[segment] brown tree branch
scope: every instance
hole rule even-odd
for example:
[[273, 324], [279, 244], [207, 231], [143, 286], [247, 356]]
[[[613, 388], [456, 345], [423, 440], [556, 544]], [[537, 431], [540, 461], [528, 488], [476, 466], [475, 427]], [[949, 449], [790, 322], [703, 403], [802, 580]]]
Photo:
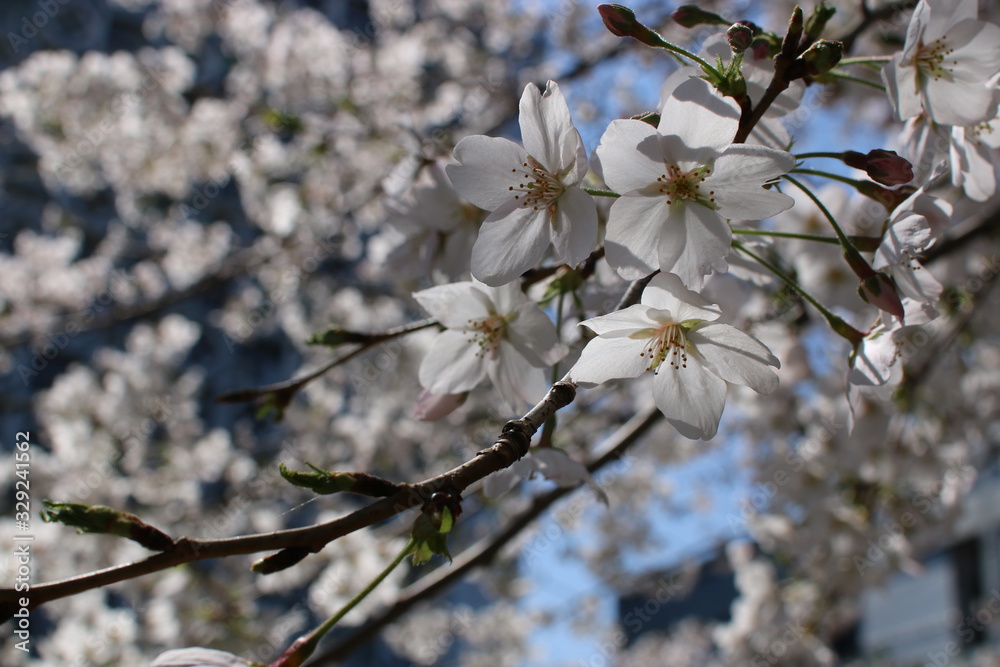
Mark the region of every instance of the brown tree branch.
[[[530, 507], [511, 519], [503, 530], [495, 536], [484, 538], [458, 555], [450, 566], [441, 568], [416, 582], [403, 591], [393, 604], [366, 621], [356, 632], [314, 658], [315, 666], [331, 664], [343, 659], [368, 642], [385, 627], [408, 612], [413, 606], [438, 594], [473, 570], [490, 564], [504, 547], [558, 500], [578, 490], [580, 486], [558, 488], [536, 498]], [[663, 415], [655, 406], [637, 414], [610, 437], [604, 447], [604, 452], [586, 466], [590, 473], [596, 472], [608, 464], [620, 459]]]
[[184, 537], [177, 539], [171, 549], [140, 561], [113, 567], [59, 581], [33, 585], [29, 593], [16, 591], [12, 588], [0, 589], [0, 619], [8, 620], [19, 606], [19, 598], [29, 597], [28, 609], [32, 609], [47, 602], [194, 561], [291, 548], [306, 549], [314, 554], [333, 540], [391, 517], [413, 507], [419, 507], [440, 490], [460, 494], [471, 485], [492, 473], [508, 467], [526, 454], [532, 437], [548, 418], [575, 399], [575, 385], [565, 379], [554, 384], [544, 398], [521, 419], [507, 422], [493, 446], [477, 453], [476, 457], [452, 470], [416, 484], [406, 485], [397, 493], [333, 521], [308, 527], [215, 540], [200, 540]]

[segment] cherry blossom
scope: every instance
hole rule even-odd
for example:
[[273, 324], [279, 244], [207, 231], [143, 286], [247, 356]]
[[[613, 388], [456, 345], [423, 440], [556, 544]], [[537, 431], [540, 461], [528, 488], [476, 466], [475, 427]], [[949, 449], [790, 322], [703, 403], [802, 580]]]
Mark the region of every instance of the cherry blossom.
[[453, 152], [460, 164], [448, 166], [447, 171], [459, 194], [477, 206], [492, 212], [485, 220], [472, 251], [472, 275], [490, 286], [504, 285], [539, 263], [551, 244], [558, 260], [574, 266], [586, 258], [597, 243], [597, 214], [592, 198], [579, 187], [587, 171], [587, 155], [580, 135], [573, 125], [567, 104], [557, 84], [549, 80], [543, 94], [533, 83], [527, 85], [521, 98], [519, 119], [524, 148], [507, 139], [479, 135], [463, 138]]
[[911, 18], [904, 47], [884, 69], [882, 74], [890, 100], [899, 119], [905, 120], [924, 112], [937, 124], [967, 126], [988, 120], [995, 115], [997, 104], [995, 89], [986, 84], [1000, 69], [1000, 26], [978, 20], [978, 3], [974, 0], [921, 0]]
[[461, 282], [431, 288], [415, 293], [414, 298], [447, 329], [438, 335], [419, 368], [419, 382], [434, 395], [457, 394], [471, 390], [488, 376], [512, 411], [518, 411], [526, 403], [535, 403], [542, 398], [547, 388], [543, 369], [559, 361], [567, 352], [566, 347], [559, 343], [554, 325], [539, 307], [522, 293], [517, 283], [510, 283], [501, 287], [491, 287], [475, 282]]
[[714, 322], [721, 314], [717, 306], [684, 287], [678, 277], [670, 274], [658, 274], [643, 291], [641, 303], [611, 314], [593, 318], [580, 323], [598, 335], [586, 345], [579, 360], [569, 373], [573, 381], [583, 386], [600, 384], [612, 379], [637, 377], [647, 371], [654, 372], [653, 394], [657, 406], [681, 434], [692, 439], [710, 439], [715, 436], [725, 403], [728, 382], [748, 386], [760, 393], [769, 394], [778, 384], [777, 376], [769, 367], [779, 367], [780, 363], [762, 343], [732, 326]]
[[639, 279], [659, 269], [677, 274], [688, 288], [700, 289], [705, 275], [714, 271], [725, 272], [732, 235], [726, 218], [755, 220], [766, 218], [792, 207], [792, 198], [763, 186], [794, 167], [794, 159], [789, 153], [765, 147], [731, 143], [739, 125], [740, 109], [733, 100], [721, 97], [702, 79], [692, 79], [680, 85], [664, 105], [657, 129], [639, 120], [616, 120], [609, 125], [595, 154], [597, 165], [608, 185], [622, 195], [611, 207], [605, 242], [607, 259], [623, 279]]
[[451, 279], [467, 277], [469, 269], [469, 255], [485, 213], [459, 197], [447, 176], [444, 161], [440, 160], [427, 167], [413, 190], [411, 199], [396, 199], [386, 202], [391, 214], [386, 221], [401, 237], [397, 246], [387, 254], [384, 263], [397, 272], [402, 271], [409, 275], [424, 276], [436, 270]]

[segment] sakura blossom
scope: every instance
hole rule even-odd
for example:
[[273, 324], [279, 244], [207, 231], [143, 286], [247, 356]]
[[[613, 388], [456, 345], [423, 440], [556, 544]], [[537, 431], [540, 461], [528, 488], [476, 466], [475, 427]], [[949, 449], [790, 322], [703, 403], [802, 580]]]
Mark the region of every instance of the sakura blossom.
[[613, 120], [595, 153], [595, 168], [621, 197], [612, 204], [605, 241], [607, 259], [622, 278], [634, 280], [659, 270], [675, 273], [690, 289], [700, 289], [707, 274], [726, 271], [732, 234], [727, 219], [757, 220], [773, 216], [791, 207], [794, 202], [789, 196], [765, 187], [794, 166], [794, 158], [786, 152], [760, 146], [731, 144], [739, 123], [740, 109], [732, 99], [718, 96], [704, 80], [693, 79], [679, 85], [662, 109], [657, 129], [639, 120]]
[[905, 120], [924, 112], [933, 122], [944, 125], [969, 126], [989, 120], [996, 115], [997, 101], [996, 89], [986, 83], [1000, 71], [1000, 26], [978, 19], [978, 3], [974, 0], [921, 0], [914, 11], [908, 27], [904, 47], [883, 70], [883, 79], [898, 119]]
[[[997, 435], [1000, 431], [998, 109], [997, 3], [981, 0], [698, 3], [670, 18], [675, 6], [473, 0], [316, 2], [123, 0], [94, 4], [41, 0], [0, 11], [6, 54], [0, 77], [0, 363], [3, 485], [32, 498], [30, 513], [3, 503], [0, 534], [31, 537], [30, 646], [13, 630], [0, 637], [0, 665], [266, 666], [354, 602], [308, 663], [494, 666], [549, 663], [695, 666], [995, 663], [1000, 651], [988, 626], [981, 643], [957, 641], [995, 592]], [[161, 555], [119, 534], [80, 535], [72, 525], [39, 520], [43, 498], [130, 513], [177, 541]], [[20, 606], [18, 554], [0, 550], [0, 607], [9, 615]], [[415, 565], [404, 552], [419, 523], [440, 547], [429, 566]], [[691, 598], [730, 612], [728, 621], [687, 614]], [[314, 472], [327, 495], [291, 482], [281, 470]], [[802, 65], [831, 64], [813, 43], [844, 59], [823, 76]], [[707, 572], [733, 581], [725, 597], [703, 584]], [[860, 266], [869, 281], [867, 304], [857, 291]]]
[[437, 395], [458, 394], [469, 391], [489, 377], [511, 411], [518, 411], [524, 404], [538, 402], [546, 391], [545, 369], [556, 363], [566, 355], [568, 349], [558, 341], [554, 325], [539, 307], [524, 295], [517, 283], [493, 287], [474, 282], [459, 282], [427, 289], [414, 294], [414, 299], [446, 329], [437, 336], [420, 366], [419, 380], [426, 390]]
[[537, 264], [551, 244], [556, 260], [572, 265], [578, 264], [594, 249], [597, 239], [597, 212], [591, 197], [579, 187], [587, 171], [587, 155], [580, 135], [573, 125], [567, 104], [557, 84], [549, 80], [543, 93], [533, 83], [526, 86], [520, 101], [520, 126], [524, 148], [507, 139], [478, 136], [466, 137], [455, 146], [455, 157], [460, 164], [448, 166], [448, 173], [459, 193], [474, 204], [491, 212], [484, 222], [472, 251], [472, 275], [488, 285], [498, 286], [509, 282]]
[[653, 371], [653, 395], [657, 406], [680, 433], [688, 438], [708, 440], [715, 436], [725, 403], [728, 382], [748, 386], [760, 393], [769, 394], [777, 387], [778, 377], [770, 368], [781, 364], [762, 343], [732, 326], [714, 322], [721, 314], [717, 307], [683, 286], [679, 278], [670, 274], [658, 274], [645, 289], [640, 303], [613, 314], [592, 318], [581, 323], [599, 336], [587, 344], [579, 360], [570, 371], [571, 379], [584, 386], [601, 384], [612, 379], [637, 377], [648, 371]]

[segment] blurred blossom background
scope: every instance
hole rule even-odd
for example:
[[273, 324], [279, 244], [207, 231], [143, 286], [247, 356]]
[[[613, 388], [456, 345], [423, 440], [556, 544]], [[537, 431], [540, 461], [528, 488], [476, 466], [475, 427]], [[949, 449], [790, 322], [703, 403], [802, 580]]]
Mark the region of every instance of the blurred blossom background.
[[[590, 153], [611, 120], [659, 108], [661, 86], [678, 63], [606, 31], [593, 3], [568, 0], [13, 0], [0, 9], [0, 451], [11, 461], [15, 432], [31, 432], [31, 494], [35, 514], [45, 499], [105, 505], [134, 513], [171, 535], [212, 539], [318, 524], [362, 507], [366, 499], [348, 495], [316, 498], [279, 478], [277, 464], [374, 473], [395, 481], [419, 481], [459, 465], [493, 442], [505, 421], [491, 387], [482, 385], [445, 421], [427, 423], [410, 416], [421, 392], [416, 373], [434, 332], [423, 331], [379, 345], [309, 382], [281, 411], [215, 400], [227, 392], [281, 382], [318, 369], [340, 353], [306, 341], [330, 327], [376, 332], [424, 317], [411, 292], [468, 276], [468, 252], [484, 212], [449, 198], [434, 177], [458, 140], [473, 133], [518, 138], [517, 104], [526, 83], [557, 80]], [[733, 386], [719, 435], [708, 443], [687, 441], [661, 422], [623, 458], [594, 477], [610, 504], [581, 488], [500, 551], [494, 562], [387, 626], [342, 665], [586, 665], [907, 664], [930, 661], [954, 639], [966, 660], [989, 666], [1000, 613], [963, 644], [960, 623], [988, 603], [991, 585], [1000, 585], [1000, 523], [989, 509], [1000, 425], [997, 271], [996, 198], [977, 203], [943, 192], [974, 236], [927, 265], [961, 305], [911, 347], [916, 380], [894, 396], [865, 397], [849, 434], [843, 345], [814, 313], [749, 268], [714, 277], [705, 289], [729, 322], [754, 333], [781, 358], [781, 387], [769, 398]], [[143, 665], [170, 647], [208, 646], [267, 662], [349, 600], [406, 543], [411, 514], [335, 541], [289, 570], [263, 577], [249, 571], [257, 555], [197, 562], [47, 604], [32, 612], [32, 654], [25, 657], [9, 631], [0, 635], [0, 664]], [[882, 91], [840, 83], [806, 89], [802, 105], [783, 120], [797, 151], [898, 148], [900, 129]], [[646, 378], [585, 391], [560, 418], [556, 444], [581, 463], [652, 398]], [[81, 535], [33, 516], [33, 582], [57, 580], [148, 556], [142, 546], [110, 536]], [[872, 317], [835, 247], [789, 243], [774, 248], [804, 285], [859, 327]], [[554, 484], [534, 479], [495, 499], [471, 491], [450, 544], [452, 553], [492, 534]], [[442, 561], [400, 568], [331, 634], [336, 643]], [[887, 629], [870, 620], [916, 613], [891, 597], [899, 582], [920, 572], [943, 581], [941, 594], [914, 589], [913, 600], [935, 600], [935, 619]], [[856, 38], [853, 55], [899, 51], [913, 3], [900, 3]], [[644, 0], [629, 5], [643, 21], [696, 52], [719, 28], [682, 29], [668, 20], [674, 5]], [[698, 5], [782, 33], [795, 3], [733, 1]], [[873, 203], [835, 185], [823, 195], [848, 229], [864, 229]], [[625, 285], [602, 263], [584, 300], [593, 311], [613, 306]], [[818, 233], [824, 223], [803, 196], [772, 228]], [[862, 19], [861, 2], [837, 0], [829, 37], [847, 35]], [[14, 534], [12, 496], [0, 499], [0, 535]], [[14, 562], [5, 543], [0, 586], [13, 586]], [[995, 3], [981, 3], [981, 19], [1000, 21]], [[14, 486], [14, 465], [0, 466], [4, 489]], [[973, 585], [959, 573], [990, 566]], [[578, 319], [567, 318], [563, 334], [573, 340]], [[896, 532], [907, 511], [915, 521]]]

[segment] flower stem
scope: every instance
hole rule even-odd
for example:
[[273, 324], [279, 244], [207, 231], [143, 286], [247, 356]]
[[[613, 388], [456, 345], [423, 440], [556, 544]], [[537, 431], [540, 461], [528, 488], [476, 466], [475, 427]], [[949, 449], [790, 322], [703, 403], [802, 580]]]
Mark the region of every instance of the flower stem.
[[834, 230], [841, 245], [844, 258], [852, 270], [862, 282], [876, 276], [876, 272], [845, 233], [836, 221], [834, 217], [818, 197], [808, 188], [796, 179], [786, 174], [783, 178], [795, 185], [807, 195], [817, 206], [830, 223]]
[[[803, 168], [795, 168], [790, 173], [823, 177], [850, 185], [856, 186], [858, 182], [856, 179], [852, 179], [848, 177], [829, 172]], [[832, 155], [805, 154], [797, 157], [832, 157]]]
[[[832, 226], [840, 243], [846, 251], [852, 249], [857, 252], [844, 232], [834, 217], [818, 197], [808, 188], [798, 180], [786, 174], [784, 178], [804, 192], [817, 206]], [[805, 173], [800, 171], [797, 173]]]
[[323, 636], [331, 629], [348, 613], [371, 593], [404, 559], [414, 549], [415, 541], [412, 537], [390, 564], [371, 582], [360, 592], [332, 616], [309, 634], [299, 639], [269, 667], [299, 667], [315, 650]]
[[[840, 241], [835, 237], [789, 232], [732, 228], [732, 233], [744, 235], [799, 239], [835, 245], [839, 245]], [[881, 241], [881, 237], [852, 235], [848, 237], [859, 250], [872, 252], [876, 250]]]
[[761, 236], [807, 240], [830, 244], [838, 245], [839, 241], [836, 237], [832, 237], [790, 232], [771, 231], [767, 230], [739, 229], [733, 229], [732, 232], [736, 234], [755, 236]]
[[823, 316], [834, 331], [855, 346], [863, 340], [864, 334], [850, 326], [847, 322], [829, 310], [774, 264], [748, 249], [737, 241], [732, 241], [733, 247], [750, 257], [769, 270], [776, 276], [818, 310]]
[[844, 73], [837, 70], [834, 70], [828, 73], [831, 76], [843, 80], [867, 86], [881, 91], [885, 91], [885, 87], [883, 85], [876, 82]]
[[793, 156], [798, 160], [802, 160], [812, 158], [831, 158], [841, 160], [843, 160], [843, 152], [834, 152], [818, 151], [816, 152], [811, 152], [796, 154]]
[[838, 67], [850, 65], [877, 65], [887, 63], [892, 60], [892, 56], [876, 56], [861, 56], [841, 59], [838, 64]]
[[582, 188], [585, 192], [593, 196], [597, 196], [610, 197], [617, 198], [621, 196], [621, 195], [612, 191], [606, 190], [597, 189], [589, 188]]

